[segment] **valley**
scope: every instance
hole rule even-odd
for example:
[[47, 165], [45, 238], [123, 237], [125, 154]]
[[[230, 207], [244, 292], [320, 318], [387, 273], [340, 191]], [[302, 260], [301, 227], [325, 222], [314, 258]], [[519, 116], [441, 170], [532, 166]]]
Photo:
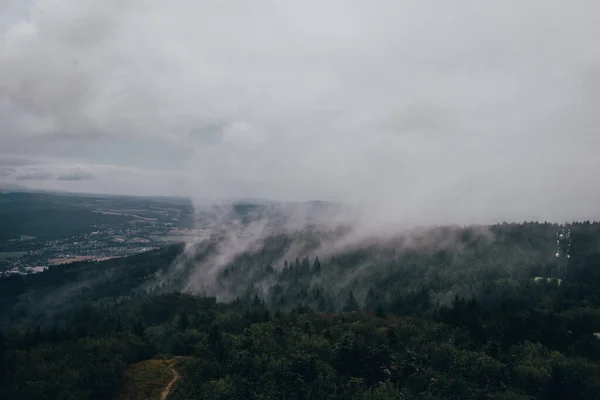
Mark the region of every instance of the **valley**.
[[156, 199], [110, 196], [86, 196], [13, 192], [0, 194], [0, 275], [37, 273], [52, 265], [82, 261], [99, 261], [126, 256], [155, 249], [165, 244], [183, 241], [196, 233], [191, 228], [192, 205], [181, 198], [171, 202]]

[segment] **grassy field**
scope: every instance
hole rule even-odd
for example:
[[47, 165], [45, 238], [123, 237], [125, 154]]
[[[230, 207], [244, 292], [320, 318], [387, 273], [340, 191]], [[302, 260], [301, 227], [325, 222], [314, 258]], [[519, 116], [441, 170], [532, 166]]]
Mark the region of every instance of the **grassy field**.
[[128, 366], [124, 374], [124, 380], [125, 382], [122, 394], [118, 398], [118, 400], [160, 400], [162, 394], [174, 377], [174, 373], [172, 367], [178, 358], [171, 359], [152, 359]]

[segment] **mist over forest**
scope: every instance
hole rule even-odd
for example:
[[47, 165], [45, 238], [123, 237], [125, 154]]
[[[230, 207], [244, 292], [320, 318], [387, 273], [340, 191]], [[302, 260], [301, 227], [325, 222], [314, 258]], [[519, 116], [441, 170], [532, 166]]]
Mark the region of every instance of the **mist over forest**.
[[[53, 266], [41, 273], [26, 275], [13, 274], [0, 278], [0, 315], [3, 383], [0, 387], [3, 398], [45, 398], [50, 392], [74, 398], [130, 398], [159, 395], [176, 369], [178, 379], [168, 395], [174, 399], [201, 398], [354, 398], [361, 399], [474, 398], [594, 398], [600, 381], [600, 306], [598, 266], [600, 262], [600, 223], [587, 221], [564, 224], [545, 222], [508, 222], [490, 225], [447, 225], [414, 227], [394, 232], [361, 228], [350, 209], [325, 202], [287, 204], [265, 202], [196, 207], [188, 222], [180, 222], [197, 233], [184, 241], [126, 257], [103, 261], [85, 261]], [[96, 207], [94, 198], [62, 199], [63, 207]], [[569, 231], [568, 264], [566, 249], [558, 236]], [[140, 199], [119, 199], [128, 209]], [[46, 198], [32, 198], [42, 208]], [[189, 211], [190, 204], [178, 205]]]

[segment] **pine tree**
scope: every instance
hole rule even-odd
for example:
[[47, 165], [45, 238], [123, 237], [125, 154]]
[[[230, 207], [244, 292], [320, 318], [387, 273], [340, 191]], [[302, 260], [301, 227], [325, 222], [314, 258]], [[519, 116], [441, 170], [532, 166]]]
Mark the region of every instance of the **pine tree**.
[[188, 329], [190, 324], [189, 323], [189, 319], [187, 314], [186, 313], [182, 313], [180, 316], [179, 325], [179, 329], [182, 331], [184, 331]]
[[327, 309], [327, 304], [325, 298], [321, 297], [320, 297], [318, 301], [317, 310], [320, 312], [325, 312]]
[[343, 312], [353, 312], [358, 310], [359, 309], [359, 305], [352, 291], [350, 291], [347, 299], [345, 305], [344, 303]]
[[320, 274], [321, 270], [321, 265], [318, 256], [314, 259], [312, 270], [314, 274]]
[[308, 274], [310, 271], [310, 262], [308, 256], [307, 256], [303, 258], [301, 266], [301, 270], [302, 274]]
[[133, 328], [133, 332], [136, 336], [141, 337], [143, 337], [145, 333], [145, 329], [140, 320], [138, 320], [134, 323]]
[[379, 301], [378, 302], [378, 297], [373, 289], [374, 288], [370, 288], [365, 299], [364, 309], [367, 311], [372, 312], [376, 311]]

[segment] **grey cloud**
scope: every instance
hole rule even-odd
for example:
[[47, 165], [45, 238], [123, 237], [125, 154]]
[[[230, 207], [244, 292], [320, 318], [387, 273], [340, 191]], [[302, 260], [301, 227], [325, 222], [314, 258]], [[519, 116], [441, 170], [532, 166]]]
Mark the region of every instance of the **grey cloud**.
[[455, 130], [460, 128], [456, 122], [457, 116], [453, 114], [451, 109], [439, 107], [434, 104], [420, 103], [412, 103], [405, 108], [399, 109], [397, 115], [392, 116], [389, 122], [388, 128], [393, 132], [401, 134], [412, 133], [429, 134], [434, 133], [447, 134], [450, 129]]
[[224, 126], [223, 124], [213, 123], [207, 123], [207, 124], [197, 127], [191, 129], [189, 133], [191, 140], [201, 143], [205, 143], [211, 145], [216, 144], [221, 142], [222, 138], [222, 133]]
[[50, 180], [54, 179], [54, 174], [53, 174], [49, 172], [43, 172], [40, 171], [36, 172], [25, 172], [21, 173], [16, 176], [16, 180], [22, 181], [24, 180], [43, 181]]
[[0, 166], [0, 177], [8, 177], [15, 174], [16, 173], [16, 169], [7, 167], [4, 167]]
[[[285, 3], [234, 0], [199, 2], [188, 0], [160, 1], [31, 0], [11, 3], [0, 19], [0, 152], [34, 158], [47, 158], [56, 177], [72, 166], [85, 165], [95, 179], [70, 182], [55, 180], [38, 184], [101, 191], [184, 193], [195, 196], [341, 200], [363, 206], [373, 221], [480, 222], [502, 219], [537, 219], [596, 218], [600, 191], [595, 190], [595, 171], [600, 170], [598, 120], [600, 54], [597, 50], [599, 2], [591, 0], [502, 1], [426, 4], [417, 0], [368, 2], [334, 0]], [[122, 168], [116, 174], [102, 165]]]
[[0, 165], [9, 166], [13, 167], [16, 166], [24, 166], [28, 165], [37, 164], [34, 158], [26, 156], [18, 155], [4, 154], [0, 153]]
[[34, 11], [37, 17], [41, 28], [48, 32], [53, 33], [55, 38], [67, 46], [82, 49], [98, 45], [117, 35], [121, 19], [127, 15], [132, 0], [108, 0], [100, 2], [85, 0], [80, 1], [52, 2], [38, 1]]
[[56, 180], [70, 181], [93, 180], [93, 176], [91, 172], [83, 170], [80, 168], [77, 168], [70, 170], [60, 174], [56, 178]]

